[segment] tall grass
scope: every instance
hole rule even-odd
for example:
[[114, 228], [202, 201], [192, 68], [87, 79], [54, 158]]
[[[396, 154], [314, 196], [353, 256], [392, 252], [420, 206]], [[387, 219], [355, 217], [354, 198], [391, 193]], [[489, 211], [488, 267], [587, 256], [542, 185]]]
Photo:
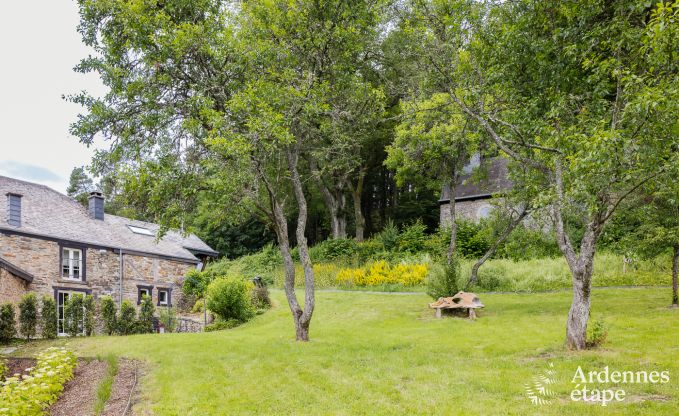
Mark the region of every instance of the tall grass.
[[[571, 274], [564, 258], [542, 258], [528, 260], [516, 261], [505, 259], [488, 260], [479, 270], [479, 284], [472, 289], [477, 291], [538, 292], [571, 288]], [[595, 255], [595, 267], [592, 284], [599, 287], [610, 286], [661, 286], [670, 284], [670, 259], [663, 256], [649, 260], [638, 260], [627, 265], [627, 270], [623, 272], [623, 259], [621, 255], [604, 252]], [[352, 264], [335, 263], [314, 263], [314, 269], [317, 289], [340, 288], [336, 278], [338, 273], [345, 268], [356, 267]], [[362, 290], [407, 291], [422, 291], [423, 287], [408, 287], [401, 285], [380, 285]], [[469, 276], [474, 260], [461, 260], [460, 287], [464, 287]], [[280, 265], [269, 277], [274, 287], [283, 287], [284, 271]], [[424, 263], [432, 266], [436, 261], [425, 255], [402, 261], [407, 264]], [[296, 265], [296, 286], [303, 286], [303, 271], [301, 265]], [[438, 268], [430, 267], [431, 272], [436, 273]]]

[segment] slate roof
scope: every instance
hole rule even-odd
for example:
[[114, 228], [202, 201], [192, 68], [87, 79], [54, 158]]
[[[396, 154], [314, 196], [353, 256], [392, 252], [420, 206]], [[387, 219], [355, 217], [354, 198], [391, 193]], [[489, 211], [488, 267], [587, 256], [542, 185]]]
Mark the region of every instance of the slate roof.
[[[456, 188], [455, 201], [464, 201], [488, 198], [494, 194], [501, 193], [512, 188], [512, 183], [508, 177], [508, 162], [507, 158], [497, 157], [486, 162], [485, 167], [487, 170], [487, 175], [485, 179], [480, 181], [475, 181], [472, 177], [471, 172], [462, 176]], [[450, 202], [450, 187], [444, 186], [441, 193], [441, 197], [438, 203], [446, 203]]]
[[[87, 245], [118, 249], [168, 257], [195, 262], [199, 261], [193, 253], [212, 255], [218, 254], [198, 237], [192, 234], [185, 236], [176, 231], [170, 231], [157, 242], [155, 235], [160, 227], [156, 224], [133, 220], [118, 216], [106, 214], [103, 221], [90, 218], [86, 209], [75, 200], [46, 186], [6, 177], [0, 175], [0, 198], [5, 198], [8, 193], [18, 194], [22, 196], [21, 201], [22, 220], [21, 227], [15, 227], [8, 224], [8, 210], [0, 207], [0, 232], [5, 230], [82, 243]], [[128, 225], [149, 229], [155, 236], [136, 234], [129, 229]]]
[[33, 282], [34, 276], [28, 272], [14, 265], [7, 260], [0, 256], [0, 268], [7, 270], [11, 274], [20, 278], [28, 282]]

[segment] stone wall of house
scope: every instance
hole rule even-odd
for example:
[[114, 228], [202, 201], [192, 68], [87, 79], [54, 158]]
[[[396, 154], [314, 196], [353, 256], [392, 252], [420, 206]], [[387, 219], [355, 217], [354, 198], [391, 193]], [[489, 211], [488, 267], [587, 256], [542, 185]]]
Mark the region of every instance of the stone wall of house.
[[[466, 220], [477, 222], [488, 215], [494, 207], [491, 203], [491, 199], [481, 199], [477, 200], [460, 201], [456, 203], [456, 218]], [[449, 203], [440, 204], [440, 224], [445, 226], [450, 224]]]
[[158, 305], [158, 290], [161, 289], [170, 291], [171, 306], [178, 306], [182, 294], [180, 290], [187, 272], [195, 267], [195, 265], [176, 261], [126, 254], [124, 257], [124, 298], [132, 300], [136, 303], [138, 296], [138, 286], [152, 286], [152, 298], [154, 305]]
[[27, 293], [28, 289], [28, 282], [20, 278], [15, 276], [3, 268], [0, 268], [0, 302], [3, 303], [9, 302], [17, 305], [21, 299], [21, 297]]
[[[0, 231], [0, 255], [16, 266], [25, 270], [34, 276], [34, 281], [28, 285], [28, 290], [36, 292], [40, 296], [46, 295], [53, 296], [55, 288], [62, 290], [74, 290], [92, 294], [96, 298], [109, 295], [118, 303], [120, 292], [119, 272], [120, 256], [112, 250], [83, 248], [86, 268], [85, 281], [74, 281], [61, 278], [60, 257], [60, 243], [32, 237], [5, 234]], [[138, 297], [138, 285], [151, 286], [154, 304], [158, 303], [158, 288], [170, 289], [172, 306], [178, 304], [181, 296], [181, 286], [187, 272], [196, 266], [194, 264], [152, 257], [128, 254], [124, 254], [123, 297], [136, 305]]]

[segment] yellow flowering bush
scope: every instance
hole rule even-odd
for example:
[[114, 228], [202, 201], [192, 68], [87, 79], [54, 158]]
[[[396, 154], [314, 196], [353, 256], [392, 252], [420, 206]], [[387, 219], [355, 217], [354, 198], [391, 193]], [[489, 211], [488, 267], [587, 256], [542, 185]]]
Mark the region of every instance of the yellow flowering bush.
[[342, 269], [337, 273], [336, 280], [339, 284], [362, 286], [372, 286], [384, 284], [400, 284], [406, 286], [415, 286], [423, 283], [428, 272], [429, 268], [427, 264], [398, 264], [393, 266], [389, 265], [386, 261], [382, 260], [373, 263], [364, 268], [346, 268]]
[[8, 377], [4, 382], [0, 383], [0, 415], [27, 416], [32, 416], [45, 414], [46, 409], [57, 400], [66, 382], [72, 378], [77, 361], [75, 355], [63, 348], [52, 347], [44, 351], [37, 356], [36, 365], [27, 375]]
[[[320, 288], [333, 286], [337, 275], [340, 270], [339, 266], [333, 263], [314, 263], [313, 268], [315, 277], [316, 287]], [[304, 284], [304, 272], [302, 267], [300, 264], [296, 264], [295, 268], [297, 277], [296, 281], [296, 285], [301, 288]], [[285, 276], [284, 269], [281, 269], [275, 276], [274, 284], [279, 287], [283, 287]]]

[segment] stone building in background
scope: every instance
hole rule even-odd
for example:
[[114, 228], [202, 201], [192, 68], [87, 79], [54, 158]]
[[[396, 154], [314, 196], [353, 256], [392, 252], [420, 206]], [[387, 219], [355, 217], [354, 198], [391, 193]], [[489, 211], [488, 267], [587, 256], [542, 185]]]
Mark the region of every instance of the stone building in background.
[[59, 332], [63, 333], [63, 306], [72, 294], [90, 294], [97, 298], [110, 295], [119, 305], [124, 299], [138, 305], [143, 294], [150, 296], [157, 307], [170, 307], [178, 303], [184, 278], [189, 270], [202, 267], [208, 258], [218, 256], [216, 252], [194, 234], [184, 235], [176, 231], [169, 231], [160, 240], [156, 236], [160, 228], [157, 224], [137, 221], [104, 213], [104, 196], [97, 192], [90, 193], [87, 210], [75, 200], [45, 186], [0, 176], [0, 198], [6, 198], [5, 209], [0, 208], [0, 303], [8, 302], [17, 303], [24, 294], [34, 291], [39, 297], [52, 295], [58, 304]]
[[[456, 204], [456, 215], [458, 219], [469, 220], [476, 222], [489, 216], [494, 207], [491, 203], [492, 198], [511, 189], [512, 184], [508, 177], [508, 159], [497, 157], [484, 161], [484, 165], [480, 172], [482, 177], [480, 180], [476, 180], [473, 174], [481, 165], [480, 155], [476, 154], [465, 168], [464, 173], [456, 187], [456, 195], [454, 196]], [[451, 196], [449, 187], [444, 185], [439, 202], [440, 210], [440, 224], [444, 226], [450, 223], [449, 205]]]

